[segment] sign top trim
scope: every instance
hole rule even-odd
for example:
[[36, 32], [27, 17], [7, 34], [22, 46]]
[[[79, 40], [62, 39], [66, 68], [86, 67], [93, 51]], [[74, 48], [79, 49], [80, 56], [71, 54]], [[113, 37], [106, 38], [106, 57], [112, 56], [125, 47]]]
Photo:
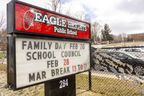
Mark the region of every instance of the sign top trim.
[[33, 5], [24, 2], [18, 1], [12, 1], [12, 3], [9, 9], [13, 10], [12, 11], [11, 13], [13, 14], [14, 12], [14, 15], [10, 15], [9, 11], [8, 14], [8, 19], [12, 18], [11, 19], [13, 20], [7, 20], [9, 21], [13, 21], [13, 23], [9, 22], [7, 24], [12, 26], [12, 29], [7, 32], [12, 33], [29, 34], [43, 35], [53, 37], [59, 37], [75, 39], [88, 40], [89, 40], [91, 36], [90, 35], [90, 23], [65, 15], [52, 11]]

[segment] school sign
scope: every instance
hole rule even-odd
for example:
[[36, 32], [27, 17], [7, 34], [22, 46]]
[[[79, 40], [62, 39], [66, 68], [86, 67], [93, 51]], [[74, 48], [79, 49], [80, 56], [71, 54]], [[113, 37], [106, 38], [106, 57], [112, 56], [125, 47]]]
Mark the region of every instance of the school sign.
[[14, 90], [22, 88], [41, 83], [44, 83], [50, 80], [54, 80], [63, 77], [75, 74], [86, 71], [90, 69], [90, 23], [82, 21], [60, 14], [44, 9], [25, 3], [18, 1], [11, 1], [8, 5], [8, 61], [8, 85]]

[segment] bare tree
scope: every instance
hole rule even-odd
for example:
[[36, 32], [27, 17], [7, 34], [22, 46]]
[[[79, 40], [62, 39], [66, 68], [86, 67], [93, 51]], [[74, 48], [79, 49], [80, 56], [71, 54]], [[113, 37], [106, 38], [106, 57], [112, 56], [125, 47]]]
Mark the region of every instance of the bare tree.
[[81, 20], [85, 20], [86, 15], [84, 11], [80, 11], [78, 12], [74, 14], [73, 13], [73, 17], [74, 17]]
[[71, 8], [71, 6], [68, 7], [70, 8], [62, 9], [62, 5], [61, 0], [50, 0], [49, 4], [48, 2], [47, 4], [47, 8], [53, 11], [57, 12], [62, 13], [62, 11], [66, 10], [65, 11], [64, 15], [65, 14], [75, 18], [82, 20], [86, 20], [85, 19], [86, 16], [84, 11], [80, 11], [75, 13], [72, 13]]
[[5, 23], [4, 15], [2, 14], [0, 18], [0, 50], [6, 50], [6, 49], [7, 37], [6, 39], [7, 35], [6, 28], [3, 28], [3, 27]]
[[5, 49], [7, 42], [7, 37], [6, 39], [7, 35], [6, 29], [2, 29], [0, 32], [0, 45], [1, 49], [0, 47], [1, 50], [5, 50], [6, 48]]
[[1, 29], [0, 32], [0, 52], [1, 50], [3, 55], [0, 59], [2, 65], [4, 63], [6, 58], [6, 54], [7, 42], [7, 34], [6, 29]]
[[2, 15], [0, 19], [0, 29], [1, 29], [5, 22], [4, 15]]
[[93, 24], [92, 22], [91, 28], [91, 32], [92, 36], [91, 34], [93, 41], [101, 41], [102, 39], [102, 32], [101, 34], [102, 27], [98, 22], [94, 22]]
[[61, 1], [59, 0], [52, 0], [52, 9], [57, 12], [60, 12], [61, 10]]
[[50, 0], [50, 2], [46, 4], [49, 6], [46, 8], [53, 10], [51, 11], [59, 12], [60, 14], [61, 10], [61, 1], [59, 0]]

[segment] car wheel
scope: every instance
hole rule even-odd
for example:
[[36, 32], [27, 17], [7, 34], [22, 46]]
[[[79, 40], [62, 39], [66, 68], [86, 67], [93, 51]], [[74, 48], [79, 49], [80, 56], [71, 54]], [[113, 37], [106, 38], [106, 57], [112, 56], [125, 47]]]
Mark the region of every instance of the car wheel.
[[99, 64], [95, 64], [94, 66], [94, 70], [97, 71], [99, 71], [100, 70], [102, 66]]
[[143, 76], [144, 74], [144, 67], [140, 66], [135, 66], [134, 71], [137, 76]]
[[108, 72], [106, 67], [103, 66], [99, 64], [95, 64], [94, 69], [96, 71], [101, 71]]
[[113, 68], [115, 67], [109, 66], [109, 72], [111, 72], [117, 74], [118, 73], [117, 69]]

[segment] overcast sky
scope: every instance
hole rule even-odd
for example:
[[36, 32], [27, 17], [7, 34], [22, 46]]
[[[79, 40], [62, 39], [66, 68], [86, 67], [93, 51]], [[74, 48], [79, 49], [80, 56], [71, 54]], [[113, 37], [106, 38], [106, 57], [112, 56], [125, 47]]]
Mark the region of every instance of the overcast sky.
[[[81, 13], [86, 14], [86, 18], [92, 21], [93, 22], [95, 21], [101, 24], [102, 25], [106, 23], [110, 25], [113, 34], [118, 34], [125, 33], [129, 34], [136, 33], [144, 33], [144, 0], [60, 0], [62, 1], [63, 11], [70, 9], [68, 10], [70, 10], [72, 14], [76, 14]], [[46, 8], [46, 2], [47, 4], [49, 0], [20, 0], [22, 1], [34, 4], [44, 8]], [[6, 4], [11, 0], [0, 0], [0, 17], [2, 14], [6, 14]], [[6, 18], [6, 15], [5, 16]]]

